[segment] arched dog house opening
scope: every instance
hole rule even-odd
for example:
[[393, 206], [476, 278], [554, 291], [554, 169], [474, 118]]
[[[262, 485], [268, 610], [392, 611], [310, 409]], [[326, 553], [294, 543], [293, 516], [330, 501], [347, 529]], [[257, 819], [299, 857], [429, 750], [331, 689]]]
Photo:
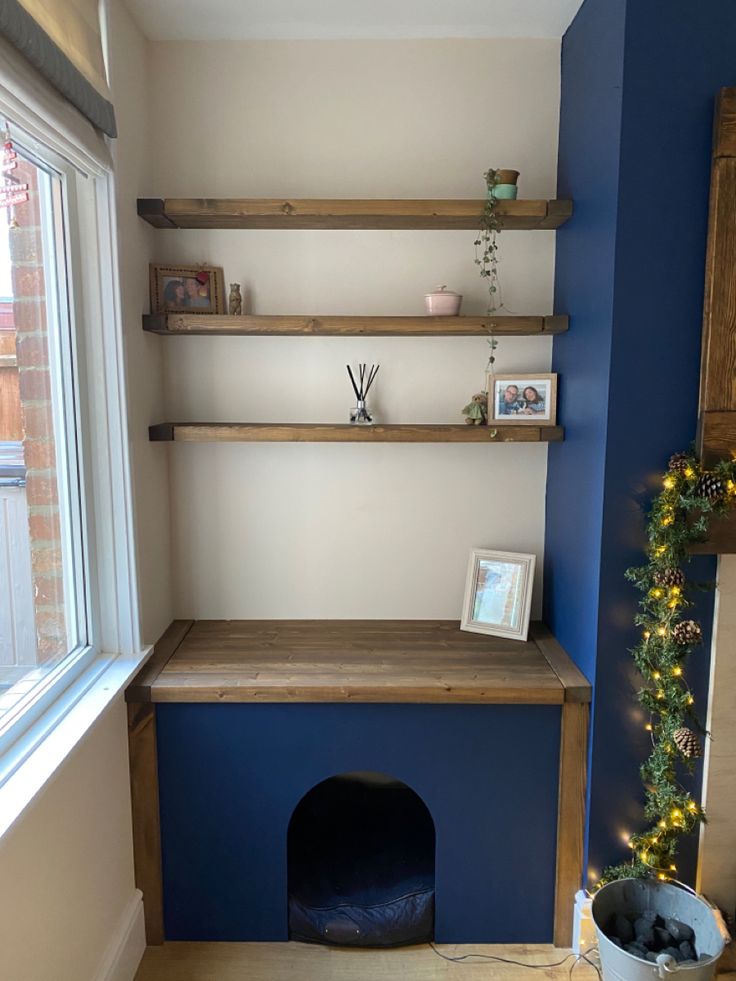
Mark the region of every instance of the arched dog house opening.
[[434, 924], [435, 856], [435, 828], [430, 812], [419, 796], [409, 786], [384, 774], [356, 772], [332, 777], [316, 785], [302, 798], [292, 814], [288, 831], [288, 862], [289, 930], [291, 939], [325, 944], [378, 947], [425, 942], [433, 938]]

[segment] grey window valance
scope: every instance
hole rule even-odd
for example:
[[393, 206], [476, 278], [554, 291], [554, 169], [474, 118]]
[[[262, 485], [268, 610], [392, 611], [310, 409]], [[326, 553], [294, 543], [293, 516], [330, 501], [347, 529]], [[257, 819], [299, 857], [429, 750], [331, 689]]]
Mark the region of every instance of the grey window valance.
[[105, 74], [97, 1], [93, 0], [0, 0], [0, 34], [71, 104], [100, 131], [111, 137], [116, 136], [115, 117]]

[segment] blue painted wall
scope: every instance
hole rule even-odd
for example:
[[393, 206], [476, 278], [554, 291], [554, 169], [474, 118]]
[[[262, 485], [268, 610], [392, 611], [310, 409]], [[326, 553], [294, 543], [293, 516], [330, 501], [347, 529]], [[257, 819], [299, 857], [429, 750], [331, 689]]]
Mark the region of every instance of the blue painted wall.
[[157, 706], [165, 927], [167, 940], [281, 941], [287, 939], [287, 827], [294, 809], [307, 791], [327, 777], [350, 771], [375, 771], [396, 777], [416, 791], [428, 807], [436, 829], [436, 939], [440, 942], [551, 942], [555, 871], [556, 825], [548, 816], [556, 814], [560, 706], [396, 705], [249, 705], [168, 704]]
[[[685, 2], [587, 0], [563, 42], [559, 190], [576, 198], [576, 216], [558, 235], [556, 308], [573, 314], [570, 334], [556, 341], [554, 369], [562, 373], [565, 395], [560, 417], [572, 439], [550, 452], [547, 516], [547, 618], [562, 643], [594, 683], [589, 822], [589, 859], [592, 872], [625, 856], [624, 835], [642, 825], [639, 764], [648, 751], [642, 718], [633, 696], [638, 685], [627, 651], [637, 640], [631, 624], [637, 597], [623, 578], [625, 567], [642, 562], [643, 505], [659, 485], [669, 454], [692, 443], [696, 427], [713, 101], [719, 87], [736, 84], [736, 6], [729, 0], [705, 0], [696, 11]], [[697, 612], [707, 630], [703, 649], [692, 659], [688, 674], [704, 714], [713, 596], [702, 597]], [[574, 420], [585, 392], [575, 373], [598, 383], [603, 410], [592, 425]], [[713, 579], [716, 563], [706, 558], [690, 565], [693, 579]], [[615, 47], [622, 69], [618, 80], [600, 45]], [[682, 875], [693, 878], [694, 842], [681, 863]], [[612, 130], [617, 100], [620, 125]]]

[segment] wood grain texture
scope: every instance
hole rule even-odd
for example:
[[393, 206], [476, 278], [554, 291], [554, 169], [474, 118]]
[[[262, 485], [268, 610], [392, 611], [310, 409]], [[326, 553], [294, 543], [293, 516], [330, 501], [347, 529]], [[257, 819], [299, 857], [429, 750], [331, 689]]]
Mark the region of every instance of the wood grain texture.
[[167, 629], [154, 647], [152, 655], [128, 686], [125, 695], [126, 701], [130, 703], [150, 701], [150, 689], [151, 685], [186, 636], [194, 621], [190, 620], [175, 620]]
[[[292, 199], [170, 199], [138, 199], [138, 214], [156, 227], [205, 228], [380, 229], [462, 229], [477, 230], [484, 205], [484, 200], [466, 200]], [[572, 201], [517, 200], [498, 202], [496, 211], [504, 229], [558, 228], [572, 215]]]
[[688, 551], [692, 554], [706, 554], [710, 555], [727, 554], [736, 554], [736, 512], [732, 510], [724, 516], [711, 516], [709, 521], [708, 538], [706, 542], [692, 544]]
[[557, 947], [569, 946], [572, 941], [574, 895], [582, 886], [583, 870], [589, 707], [585, 702], [568, 701], [563, 705], [560, 757], [558, 808], [556, 885], [553, 941]]
[[721, 89], [717, 97], [714, 129], [713, 152], [714, 158], [723, 157], [736, 157], [736, 88], [728, 87]]
[[129, 703], [127, 707], [134, 862], [135, 885], [143, 894], [146, 939], [148, 945], [162, 944], [164, 940], [162, 871], [155, 710], [150, 703]]
[[702, 412], [736, 410], [736, 223], [733, 219], [736, 209], [736, 158], [721, 158], [714, 161], [712, 173], [704, 307], [700, 402]]
[[461, 631], [455, 621], [254, 621], [196, 621], [150, 688], [152, 702], [320, 702], [560, 704], [565, 701], [565, 684], [535, 643], [536, 624], [527, 642], [512, 641]]
[[565, 700], [575, 702], [590, 702], [592, 695], [591, 685], [559, 643], [546, 625], [540, 622], [534, 624], [534, 640], [552, 669], [560, 680], [565, 690]]
[[[568, 981], [572, 957], [561, 964], [557, 964], [567, 953], [548, 945], [438, 945], [438, 950], [447, 957], [477, 954], [520, 962], [521, 966], [482, 958], [453, 962], [444, 961], [427, 945], [389, 949], [349, 949], [297, 943], [188, 943], [179, 942], [147, 950], [136, 976], [136, 981], [398, 981], [531, 981], [535, 976], [548, 981]], [[580, 963], [574, 970], [573, 981], [596, 981], [597, 975], [593, 967]]]
[[706, 260], [700, 388], [700, 417], [696, 444], [698, 453], [707, 466], [730, 454], [736, 447], [736, 223], [733, 217], [736, 212], [736, 88], [721, 89], [716, 107]]
[[475, 426], [458, 424], [421, 424], [357, 426], [348, 424], [294, 423], [162, 423], [149, 427], [149, 440], [155, 441], [198, 442], [288, 442], [443, 443], [559, 442], [563, 439], [563, 427], [516, 425]]
[[701, 413], [698, 424], [698, 444], [699, 454], [704, 463], [709, 466], [722, 458], [730, 458], [736, 451], [736, 410], [706, 411]]
[[159, 228], [172, 228], [176, 227], [172, 221], [166, 216], [164, 209], [164, 201], [161, 199], [139, 198], [137, 201], [137, 214], [154, 227]]
[[238, 336], [413, 336], [418, 337], [441, 336], [507, 336], [552, 335], [565, 332], [569, 325], [567, 316], [469, 316], [443, 317], [415, 316], [334, 316], [232, 315], [186, 314], [176, 313], [143, 315], [143, 330], [167, 336], [193, 335]]
[[4, 366], [0, 363], [0, 440], [15, 441], [22, 441], [24, 437], [24, 432], [18, 368], [13, 366]]

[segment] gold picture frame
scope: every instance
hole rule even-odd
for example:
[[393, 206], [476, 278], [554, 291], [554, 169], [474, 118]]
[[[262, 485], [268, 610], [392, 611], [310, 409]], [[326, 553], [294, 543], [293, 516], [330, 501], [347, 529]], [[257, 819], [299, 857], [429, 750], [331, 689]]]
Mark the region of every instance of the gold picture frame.
[[489, 372], [487, 376], [488, 408], [488, 424], [493, 426], [512, 425], [555, 425], [557, 413], [557, 373], [545, 373], [518, 372], [514, 374], [494, 374]]
[[151, 313], [224, 314], [224, 274], [222, 268], [203, 265], [168, 265], [151, 263], [149, 267]]

